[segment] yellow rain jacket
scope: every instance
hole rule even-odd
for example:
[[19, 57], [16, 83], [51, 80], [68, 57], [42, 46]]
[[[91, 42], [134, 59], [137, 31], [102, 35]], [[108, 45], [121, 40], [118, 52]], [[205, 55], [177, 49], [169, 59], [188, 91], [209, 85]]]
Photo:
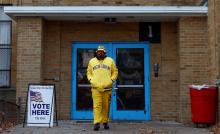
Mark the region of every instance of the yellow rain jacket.
[[96, 58], [92, 58], [89, 62], [87, 70], [87, 77], [90, 82], [93, 89], [97, 89], [99, 91], [103, 92], [108, 89], [108, 90], [113, 87], [112, 86], [113, 80], [117, 79], [118, 71], [118, 70], [115, 64], [113, 59], [109, 57], [104, 58], [104, 60], [99, 60], [95, 57]]

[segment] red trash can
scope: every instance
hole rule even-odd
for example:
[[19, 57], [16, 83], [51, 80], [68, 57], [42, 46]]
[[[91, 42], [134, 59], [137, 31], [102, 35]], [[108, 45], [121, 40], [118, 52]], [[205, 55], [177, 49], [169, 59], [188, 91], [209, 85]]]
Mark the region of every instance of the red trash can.
[[218, 88], [215, 86], [193, 86], [193, 85], [188, 88], [190, 88], [191, 104], [192, 121], [195, 123], [201, 123], [212, 124], [216, 122], [216, 116], [218, 92]]

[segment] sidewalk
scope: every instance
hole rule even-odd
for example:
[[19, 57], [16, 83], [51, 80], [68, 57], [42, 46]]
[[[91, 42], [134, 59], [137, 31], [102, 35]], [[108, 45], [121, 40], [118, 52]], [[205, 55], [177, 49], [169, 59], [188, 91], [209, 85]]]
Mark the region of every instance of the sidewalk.
[[13, 128], [10, 129], [3, 132], [3, 134], [214, 134], [207, 129], [201, 128], [195, 128], [192, 126], [185, 126], [181, 124], [173, 122], [161, 122], [157, 121], [143, 122], [110, 122], [110, 130], [103, 130], [103, 125], [99, 131], [93, 131], [93, 127], [92, 122], [86, 122], [66, 121], [59, 121], [59, 125], [57, 128], [56, 126], [52, 128], [32, 127], [27, 127], [23, 128], [22, 124], [18, 125]]

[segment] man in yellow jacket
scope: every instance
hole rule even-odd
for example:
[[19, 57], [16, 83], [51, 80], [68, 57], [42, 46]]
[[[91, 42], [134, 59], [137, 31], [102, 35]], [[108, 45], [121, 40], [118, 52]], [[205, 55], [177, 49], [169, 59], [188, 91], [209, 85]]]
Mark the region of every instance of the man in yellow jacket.
[[100, 123], [103, 123], [104, 127], [104, 129], [109, 129], [108, 121], [109, 119], [109, 111], [111, 96], [111, 92], [113, 81], [117, 79], [118, 71], [113, 59], [109, 57], [106, 57], [106, 51], [104, 47], [105, 46], [98, 46], [98, 48], [96, 52], [96, 56], [90, 60], [88, 65], [87, 72], [87, 77], [90, 83], [91, 83], [92, 91], [93, 104], [94, 122], [94, 130], [98, 131], [100, 127]]

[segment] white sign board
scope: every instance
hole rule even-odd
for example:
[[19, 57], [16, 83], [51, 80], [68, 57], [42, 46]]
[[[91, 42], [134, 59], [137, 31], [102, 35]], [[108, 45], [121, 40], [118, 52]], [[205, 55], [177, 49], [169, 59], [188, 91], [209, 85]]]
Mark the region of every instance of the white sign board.
[[54, 106], [54, 85], [29, 85], [27, 103], [27, 126], [39, 126], [52, 127], [53, 125]]

